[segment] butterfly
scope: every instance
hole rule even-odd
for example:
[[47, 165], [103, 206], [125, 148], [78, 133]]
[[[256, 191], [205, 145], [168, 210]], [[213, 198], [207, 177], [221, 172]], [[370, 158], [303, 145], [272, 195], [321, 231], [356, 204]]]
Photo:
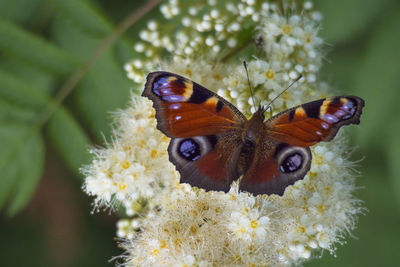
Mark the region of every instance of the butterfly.
[[168, 149], [169, 159], [180, 173], [180, 181], [202, 189], [228, 192], [232, 182], [239, 179], [239, 190], [255, 194], [273, 194], [282, 195], [287, 187], [304, 178], [311, 166], [312, 155], [309, 147], [319, 142], [332, 140], [343, 125], [358, 124], [364, 103], [363, 99], [355, 96], [339, 96], [312, 101], [284, 111], [266, 120], [264, 115], [267, 108], [260, 105], [249, 120], [233, 105], [215, 93], [192, 81], [177, 74], [162, 71], [149, 73], [142, 95], [152, 100], [156, 112], [157, 128], [171, 139]]

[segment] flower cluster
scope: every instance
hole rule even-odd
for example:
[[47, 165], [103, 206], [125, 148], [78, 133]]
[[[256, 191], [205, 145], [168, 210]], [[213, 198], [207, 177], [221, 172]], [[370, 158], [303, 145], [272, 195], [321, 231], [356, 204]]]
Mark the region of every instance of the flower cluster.
[[91, 151], [96, 158], [91, 165], [84, 168], [83, 172], [86, 176], [84, 190], [90, 195], [95, 196], [96, 207], [107, 206], [114, 208], [115, 204], [123, 204], [127, 215], [132, 216], [139, 214], [146, 208], [152, 209], [159, 203], [153, 199], [156, 199], [166, 192], [165, 188], [172, 188], [178, 181], [178, 174], [168, 160], [167, 150], [169, 139], [156, 129], [156, 124], [151, 102], [133, 97], [131, 107], [119, 113], [117, 123], [119, 127], [114, 132], [115, 140], [104, 149], [95, 149]]
[[[239, 191], [235, 181], [228, 193], [202, 190], [179, 182], [179, 176], [173, 164], [169, 162], [167, 150], [169, 139], [156, 129], [154, 111], [149, 100], [133, 95], [129, 109], [118, 112], [113, 141], [104, 148], [92, 150], [95, 160], [83, 170], [86, 177], [84, 190], [95, 198], [95, 207], [123, 208], [126, 215], [118, 223], [117, 235], [125, 240], [122, 244], [126, 250], [125, 266], [285, 266], [309, 259], [314, 251], [323, 250], [334, 252], [336, 243], [349, 231], [355, 227], [355, 219], [361, 210], [359, 201], [353, 198], [352, 193], [355, 189], [353, 163], [348, 160], [346, 138], [341, 132], [331, 143], [321, 143], [311, 148], [313, 156], [312, 168], [303, 179], [286, 188], [284, 195], [253, 195]], [[330, 89], [326, 83], [319, 81], [318, 74], [323, 58], [323, 42], [318, 36], [318, 27], [322, 15], [314, 10], [311, 2], [291, 6], [284, 1], [271, 3], [254, 0], [204, 1], [194, 2], [169, 0], [160, 7], [165, 21], [149, 21], [146, 29], [140, 32], [141, 41], [133, 47], [140, 55], [126, 66], [128, 76], [143, 86], [145, 72], [156, 70], [164, 70], [185, 76], [217, 93], [238, 107], [246, 116], [250, 116], [255, 110], [246, 75], [240, 59], [246, 58], [255, 101], [266, 105], [302, 73], [303, 78], [273, 102], [273, 113], [325, 96]], [[160, 59], [166, 52], [171, 54], [166, 61]]]
[[[259, 37], [265, 38], [264, 44], [273, 44], [272, 39], [280, 38], [281, 34], [285, 35], [279, 45], [281, 52], [292, 49], [296, 46], [304, 46], [304, 53], [292, 53], [292, 57], [305, 60], [311, 58], [322, 59], [315, 54], [319, 52], [316, 48], [322, 41], [315, 35], [317, 26], [321, 18], [321, 14], [313, 10], [311, 2], [305, 2], [302, 16], [296, 15], [288, 20], [286, 16], [280, 15], [282, 9], [278, 3], [268, 3], [260, 0], [228, 1], [203, 0], [194, 2], [171, 0], [161, 6], [161, 11], [168, 23], [159, 22], [152, 20], [147, 23], [147, 27], [139, 33], [141, 41], [135, 44], [134, 49], [140, 55], [125, 66], [129, 77], [138, 83], [142, 82], [145, 70], [151, 69], [158, 64], [164, 52], [169, 52], [175, 57], [191, 57], [202, 52], [204, 56], [213, 58], [217, 57], [225, 59], [239, 48], [247, 47], [250, 40], [263, 41]], [[252, 38], [251, 34], [257, 25], [265, 23], [265, 27], [259, 27], [260, 34]], [[315, 73], [320, 66], [320, 62], [306, 67]], [[264, 47], [267, 53], [276, 47]], [[294, 6], [288, 6], [284, 9], [297, 8]], [[286, 64], [285, 69], [293, 67]], [[297, 71], [301, 73], [301, 69], [297, 66]], [[283, 53], [290, 54], [290, 50]], [[308, 52], [315, 55], [308, 56]], [[274, 32], [269, 32], [272, 27]]]
[[313, 152], [315, 163], [311, 171], [303, 180], [288, 188], [283, 197], [261, 195], [256, 197], [244, 192], [239, 192], [235, 183], [229, 193], [217, 192], [207, 192], [184, 185], [178, 190], [174, 191], [163, 200], [163, 210], [142, 228], [142, 234], [126, 242], [125, 246], [131, 255], [129, 266], [160, 266], [164, 265], [179, 266], [237, 266], [286, 265], [310, 258], [312, 250], [321, 249], [334, 250], [333, 244], [349, 229], [353, 229], [355, 216], [360, 212], [359, 203], [350, 197], [354, 187], [354, 179], [350, 169], [351, 165], [342, 153], [346, 144], [342, 138], [333, 144], [316, 147]]

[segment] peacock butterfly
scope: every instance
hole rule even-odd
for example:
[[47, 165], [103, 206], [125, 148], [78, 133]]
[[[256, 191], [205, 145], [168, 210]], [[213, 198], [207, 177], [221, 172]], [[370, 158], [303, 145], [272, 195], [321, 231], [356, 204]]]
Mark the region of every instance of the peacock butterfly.
[[332, 140], [342, 125], [358, 124], [364, 103], [361, 98], [354, 96], [338, 96], [309, 102], [282, 112], [266, 120], [264, 115], [266, 108], [260, 105], [249, 120], [234, 106], [226, 100], [211, 91], [192, 81], [176, 74], [165, 72], [153, 72], [148, 75], [142, 95], [152, 100], [156, 112], [157, 128], [171, 139], [168, 150], [170, 160], [181, 174], [180, 182], [208, 190], [228, 192], [232, 182], [242, 177], [239, 183], [239, 190], [249, 192], [255, 195], [262, 194], [274, 194], [283, 195], [286, 187], [303, 178], [310, 169], [312, 157], [309, 147], [319, 142]]

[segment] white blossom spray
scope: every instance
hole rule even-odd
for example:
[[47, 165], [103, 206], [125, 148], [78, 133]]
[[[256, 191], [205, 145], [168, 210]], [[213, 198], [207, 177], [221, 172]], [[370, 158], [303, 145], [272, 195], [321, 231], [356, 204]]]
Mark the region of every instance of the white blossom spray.
[[[284, 195], [253, 195], [239, 191], [235, 181], [228, 193], [202, 190], [179, 182], [179, 175], [173, 164], [169, 162], [167, 150], [169, 139], [156, 129], [155, 113], [149, 100], [133, 95], [128, 108], [117, 113], [113, 140], [103, 148], [91, 150], [95, 158], [83, 171], [86, 176], [84, 190], [94, 198], [95, 206], [124, 210], [124, 215], [117, 224], [117, 235], [124, 240], [122, 244], [126, 251], [122, 265], [127, 266], [284, 266], [301, 263], [323, 249], [334, 254], [336, 244], [355, 226], [356, 216], [361, 212], [360, 201], [353, 197], [355, 176], [354, 165], [349, 159], [348, 147], [345, 135], [341, 132], [332, 142], [319, 144], [311, 147], [313, 159], [311, 168], [305, 178], [286, 188]], [[329, 85], [319, 79], [318, 74], [323, 62], [323, 40], [317, 35], [322, 15], [314, 10], [311, 2], [296, 4], [290, 1], [266, 2], [254, 0], [230, 1], [190, 1], [168, 0], [159, 8], [165, 19], [158, 21], [148, 21], [146, 29], [140, 32], [141, 41], [133, 47], [139, 56], [124, 66], [128, 75], [137, 85], [138, 91], [142, 90], [145, 76], [149, 71], [162, 70], [180, 74], [212, 90], [232, 103], [248, 117], [255, 111], [241, 60], [245, 58], [248, 63], [249, 77], [253, 85], [255, 98], [265, 105], [278, 95], [290, 82], [302, 74], [303, 78], [274, 102], [273, 107], [274, 114], [299, 104], [324, 97], [331, 92]]]

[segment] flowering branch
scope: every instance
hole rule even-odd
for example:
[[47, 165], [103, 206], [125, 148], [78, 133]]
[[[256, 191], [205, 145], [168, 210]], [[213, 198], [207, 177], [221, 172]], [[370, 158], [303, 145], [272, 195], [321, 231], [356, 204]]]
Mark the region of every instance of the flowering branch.
[[[179, 175], [168, 159], [167, 150], [169, 139], [157, 130], [152, 105], [148, 100], [133, 95], [130, 107], [118, 113], [113, 142], [103, 149], [92, 150], [95, 158], [84, 170], [86, 177], [84, 188], [87, 193], [95, 197], [95, 205], [117, 208], [123, 207], [127, 216], [118, 222], [118, 236], [126, 240], [123, 245], [128, 254], [124, 264], [131, 266], [246, 266], [287, 265], [301, 262], [311, 257], [313, 251], [327, 250], [333, 253], [337, 242], [349, 231], [354, 228], [356, 215], [360, 213], [359, 201], [353, 198], [354, 184], [353, 163], [349, 161], [346, 151], [346, 138], [341, 134], [333, 142], [320, 144], [312, 147], [313, 160], [311, 169], [304, 179], [287, 188], [283, 196], [271, 195], [253, 195], [239, 191], [236, 182], [228, 193], [201, 190], [179, 182]], [[322, 65], [323, 52], [323, 40], [317, 35], [322, 14], [314, 10], [311, 1], [300, 4], [287, 4], [286, 0], [278, 4], [252, 0], [219, 2], [210, 0], [191, 3], [184, 1], [170, 0], [160, 8], [164, 18], [163, 22], [150, 21], [140, 35], [142, 42], [135, 44], [135, 50], [142, 54], [142, 59], [135, 59], [125, 66], [129, 77], [142, 84], [146, 72], [158, 69], [181, 74], [213, 90], [236, 106], [247, 116], [255, 112], [243, 68], [240, 60], [223, 60], [229, 57], [245, 57], [248, 61], [249, 77], [254, 87], [254, 96], [264, 105], [274, 98], [293, 80], [301, 73], [304, 77], [294, 88], [286, 92], [274, 102], [274, 113], [317, 98], [324, 97], [330, 86], [318, 79], [318, 73]], [[169, 60], [162, 60], [166, 53], [170, 53]]]

